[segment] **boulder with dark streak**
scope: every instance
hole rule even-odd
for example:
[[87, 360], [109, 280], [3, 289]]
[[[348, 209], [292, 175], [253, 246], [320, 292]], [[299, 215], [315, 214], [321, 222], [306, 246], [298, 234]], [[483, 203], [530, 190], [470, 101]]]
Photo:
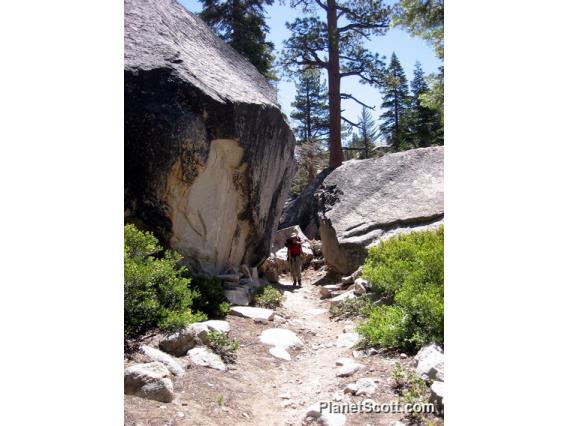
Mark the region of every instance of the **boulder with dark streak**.
[[181, 252], [192, 268], [212, 274], [220, 273], [243, 264], [255, 265], [269, 255], [271, 237], [276, 228], [295, 169], [293, 156], [294, 136], [277, 103], [275, 90], [251, 64], [216, 36], [201, 19], [186, 10], [174, 0], [125, 0], [125, 219], [154, 232], [163, 243]]
[[322, 249], [327, 265], [343, 275], [351, 274], [363, 263], [368, 253], [368, 248], [382, 240], [401, 233], [438, 227], [443, 222], [444, 208], [443, 173], [444, 147], [431, 147], [405, 151], [367, 160], [354, 160], [346, 162], [327, 176], [316, 194], [318, 201], [319, 229], [322, 242]]

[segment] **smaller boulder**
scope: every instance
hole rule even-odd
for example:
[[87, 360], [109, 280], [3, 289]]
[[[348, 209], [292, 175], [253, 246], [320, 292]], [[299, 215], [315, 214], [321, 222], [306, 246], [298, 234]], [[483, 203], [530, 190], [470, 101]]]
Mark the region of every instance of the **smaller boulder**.
[[416, 370], [419, 375], [428, 377], [433, 380], [444, 381], [444, 355], [442, 349], [433, 343], [422, 348], [414, 357], [416, 364]]
[[198, 339], [193, 330], [187, 327], [186, 328], [176, 333], [169, 335], [162, 339], [159, 343], [159, 347], [162, 351], [166, 352], [175, 356], [184, 356], [188, 350], [192, 348], [198, 343]]
[[151, 362], [153, 363], [137, 364], [127, 368], [124, 372], [124, 390], [125, 394], [129, 394], [137, 396], [162, 402], [170, 402], [174, 399], [173, 384], [170, 378], [170, 371], [160, 362]]
[[274, 357], [288, 361], [292, 360], [290, 355], [285, 348], [277, 346], [270, 348], [269, 353]]
[[332, 298], [330, 301], [331, 304], [334, 305], [347, 300], [356, 298], [357, 297], [352, 289], [343, 293]]
[[341, 279], [341, 283], [345, 286], [346, 285], [353, 284], [354, 282], [353, 277], [351, 276], [346, 276]]
[[351, 348], [355, 346], [360, 339], [362, 337], [356, 332], [347, 332], [349, 333], [344, 333], [338, 336], [337, 340], [336, 341], [336, 346], [339, 347]]
[[140, 352], [145, 355], [153, 361], [157, 362], [161, 362], [173, 375], [181, 377], [185, 376], [185, 372], [182, 366], [171, 356], [155, 348], [145, 345], [140, 346]]
[[271, 328], [263, 331], [260, 336], [260, 341], [265, 344], [273, 346], [281, 347], [285, 349], [292, 347], [295, 348], [299, 348], [303, 347], [303, 343], [301, 339], [292, 331], [287, 329], [275, 328]]
[[220, 356], [203, 347], [198, 347], [188, 351], [187, 355], [193, 364], [209, 368], [225, 371], [228, 369], [220, 357]]
[[362, 295], [366, 294], [367, 290], [365, 286], [360, 282], [359, 283], [359, 279], [346, 290], [351, 291], [353, 291], [355, 295], [361, 296]]
[[332, 294], [331, 290], [327, 288], [324, 286], [320, 286], [319, 288], [320, 298], [323, 299], [330, 298]]
[[273, 320], [275, 314], [273, 310], [264, 308], [243, 306], [234, 306], [230, 308], [229, 313], [231, 315], [254, 319], [264, 319], [269, 321]]

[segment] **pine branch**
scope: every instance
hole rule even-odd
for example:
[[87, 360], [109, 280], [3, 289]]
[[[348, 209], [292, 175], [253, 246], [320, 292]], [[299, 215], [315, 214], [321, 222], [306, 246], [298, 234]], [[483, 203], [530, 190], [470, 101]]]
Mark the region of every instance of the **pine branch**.
[[341, 119], [348, 123], [350, 126], [355, 127], [359, 129], [361, 129], [361, 127], [360, 123], [354, 123], [348, 119], [343, 116], [341, 116]]
[[341, 98], [344, 99], [350, 99], [358, 103], [364, 107], [373, 110], [375, 110], [375, 106], [370, 106], [364, 103], [358, 99], [353, 96], [354, 95], [344, 93], [340, 93]]

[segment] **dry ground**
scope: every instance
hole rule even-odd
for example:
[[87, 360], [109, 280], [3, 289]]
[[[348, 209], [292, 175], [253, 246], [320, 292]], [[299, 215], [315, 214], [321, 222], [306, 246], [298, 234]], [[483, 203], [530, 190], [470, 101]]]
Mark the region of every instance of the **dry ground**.
[[[285, 290], [285, 300], [282, 308], [276, 311], [288, 320], [281, 324], [270, 322], [266, 324], [257, 323], [250, 319], [228, 316], [231, 327], [230, 337], [238, 339], [240, 346], [236, 363], [226, 372], [194, 366], [188, 369], [185, 378], [174, 378], [175, 401], [168, 404], [125, 395], [125, 425], [232, 425], [286, 426], [305, 424], [304, 418], [307, 407], [320, 400], [332, 401], [337, 392], [341, 393], [345, 385], [363, 377], [371, 377], [380, 379], [378, 390], [372, 399], [379, 403], [389, 403], [398, 399], [391, 389], [391, 370], [397, 360], [406, 365], [411, 361], [396, 356], [374, 355], [356, 359], [366, 367], [349, 378], [337, 378], [335, 361], [342, 357], [352, 357], [353, 349], [339, 348], [334, 345], [338, 335], [355, 327], [353, 321], [334, 321], [329, 318], [329, 301], [320, 300], [317, 288], [311, 285], [309, 279], [314, 271], [308, 270], [303, 288], [292, 288], [289, 277], [282, 277], [280, 288]], [[306, 345], [300, 350], [290, 350], [292, 361], [278, 360], [268, 353], [269, 347], [261, 343], [258, 338], [262, 330], [274, 327], [288, 328], [296, 333]], [[347, 426], [374, 425], [387, 426], [398, 419], [404, 421], [402, 414], [367, 414], [347, 414]], [[367, 397], [344, 395], [343, 401], [359, 402]], [[430, 417], [431, 424], [443, 424], [442, 419]], [[280, 395], [288, 393], [292, 399], [283, 399]]]

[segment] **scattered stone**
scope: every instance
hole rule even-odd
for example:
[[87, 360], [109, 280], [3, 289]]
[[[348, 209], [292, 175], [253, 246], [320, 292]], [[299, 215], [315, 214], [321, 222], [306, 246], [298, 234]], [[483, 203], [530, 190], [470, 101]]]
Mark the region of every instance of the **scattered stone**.
[[171, 356], [155, 348], [145, 345], [140, 346], [140, 352], [141, 352], [154, 361], [159, 362], [166, 366], [169, 371], [176, 376], [183, 377], [185, 374], [183, 367]]
[[330, 298], [332, 295], [332, 291], [327, 288], [324, 286], [320, 286], [319, 289], [320, 294], [320, 298], [323, 299]]
[[291, 347], [298, 348], [303, 347], [303, 343], [301, 339], [293, 332], [291, 330], [278, 328], [271, 328], [263, 331], [260, 336], [260, 341], [265, 344], [273, 346], [280, 347], [285, 349]]
[[353, 284], [354, 280], [352, 276], [342, 277], [341, 283], [344, 285]]
[[405, 353], [401, 353], [400, 356], [401, 359], [407, 359], [408, 357], [409, 356]]
[[406, 424], [402, 422], [399, 421], [395, 421], [391, 423], [390, 426], [406, 426]]
[[291, 356], [290, 355], [285, 348], [276, 346], [269, 349], [269, 353], [275, 357], [281, 359], [289, 361], [291, 360]]
[[359, 334], [355, 332], [351, 332], [349, 333], [344, 333], [338, 336], [336, 343], [336, 346], [339, 347], [352, 348], [356, 345], [360, 338]]
[[338, 402], [343, 400], [343, 393], [339, 391], [336, 391], [334, 395], [334, 401]]
[[355, 295], [362, 295], [366, 294], [367, 290], [365, 286], [361, 281], [365, 281], [359, 278], [358, 280], [347, 289], [347, 291], [353, 291]]
[[273, 320], [275, 314], [273, 310], [264, 308], [243, 306], [234, 306], [229, 309], [229, 314], [242, 317], [254, 319], [256, 318], [269, 320]]
[[284, 399], [291, 399], [291, 395], [290, 394], [286, 392], [287, 393], [282, 393], [278, 395], [279, 398]]
[[203, 324], [210, 330], [214, 330], [226, 334], [230, 332], [230, 325], [227, 321], [221, 320], [209, 320], [202, 323]]
[[166, 366], [160, 362], [151, 362], [153, 363], [137, 364], [127, 368], [124, 372], [124, 390], [125, 394], [129, 394], [162, 402], [170, 402], [174, 399], [173, 384], [170, 378], [170, 373]]
[[414, 357], [417, 364], [416, 369], [418, 374], [422, 376], [427, 376], [433, 380], [444, 381], [444, 355], [441, 348], [433, 343], [422, 348]]
[[264, 324], [264, 325], [268, 324], [268, 320], [263, 318], [255, 318], [253, 319], [254, 323]]
[[189, 350], [187, 354], [191, 361], [196, 365], [215, 369], [223, 371], [227, 371], [227, 368], [220, 357], [220, 356], [203, 347], [200, 347]]
[[326, 426], [341, 426], [345, 425], [346, 421], [346, 416], [342, 414], [336, 413], [330, 413], [329, 408], [325, 408], [329, 401], [322, 401], [313, 404], [309, 406], [306, 412], [304, 417], [306, 418], [310, 417], [314, 419], [319, 419], [319, 424]]
[[376, 380], [371, 378], [362, 378], [357, 381], [355, 385], [356, 389], [355, 395], [359, 396], [360, 395], [371, 396], [375, 393], [377, 389]]
[[356, 384], [357, 383], [348, 383], [344, 389], [344, 393], [348, 393], [353, 395], [357, 392], [358, 388]]
[[353, 299], [357, 297], [352, 289], [343, 293], [337, 296], [333, 297], [330, 301], [332, 305], [334, 305], [338, 303], [346, 300]]
[[353, 364], [349, 364], [342, 367], [339, 370], [336, 374], [337, 377], [349, 377], [351, 376], [365, 366], [361, 365], [363, 364], [354, 363]]

